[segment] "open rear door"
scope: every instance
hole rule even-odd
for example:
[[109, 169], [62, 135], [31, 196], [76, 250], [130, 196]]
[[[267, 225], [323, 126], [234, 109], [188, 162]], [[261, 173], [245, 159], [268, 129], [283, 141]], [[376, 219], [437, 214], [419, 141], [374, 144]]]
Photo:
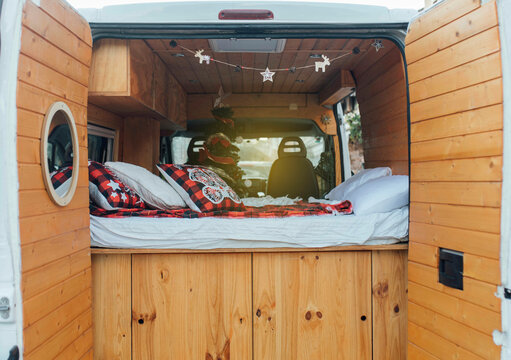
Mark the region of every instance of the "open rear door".
[[[60, 0], [43, 0], [35, 2], [27, 0], [23, 7], [21, 45], [18, 66], [17, 101], [18, 131], [17, 139], [18, 159], [20, 232], [22, 273], [21, 277], [23, 317], [23, 353], [25, 359], [71, 359], [92, 358], [91, 273], [88, 197], [87, 142], [87, 108], [88, 82], [92, 42], [89, 24], [66, 3]], [[78, 135], [79, 155], [78, 183], [73, 199], [65, 206], [56, 205], [50, 198], [43, 182], [40, 153], [42, 128], [45, 115], [52, 104], [59, 101], [66, 104], [75, 120]]]
[[406, 40], [406, 55], [410, 96], [411, 134], [411, 196], [410, 215], [408, 352], [410, 359], [457, 358], [499, 358], [501, 350], [492, 339], [492, 331], [501, 329], [501, 303], [495, 294], [500, 283], [499, 257], [503, 138], [502, 128], [503, 115], [502, 74], [497, 8], [495, 1], [464, 0], [445, 0], [411, 22]]

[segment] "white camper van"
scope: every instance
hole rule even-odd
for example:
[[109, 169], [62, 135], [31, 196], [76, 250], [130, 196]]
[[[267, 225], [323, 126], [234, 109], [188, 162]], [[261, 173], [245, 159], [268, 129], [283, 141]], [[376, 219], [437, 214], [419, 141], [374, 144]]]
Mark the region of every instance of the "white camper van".
[[258, 359], [511, 359], [509, 241], [511, 234], [510, 111], [504, 100], [509, 97], [511, 2], [504, 0], [443, 0], [422, 11], [347, 4], [295, 2], [179, 2], [136, 4], [76, 10], [63, 0], [0, 0], [0, 119], [0, 157], [3, 204], [0, 208], [0, 359]]

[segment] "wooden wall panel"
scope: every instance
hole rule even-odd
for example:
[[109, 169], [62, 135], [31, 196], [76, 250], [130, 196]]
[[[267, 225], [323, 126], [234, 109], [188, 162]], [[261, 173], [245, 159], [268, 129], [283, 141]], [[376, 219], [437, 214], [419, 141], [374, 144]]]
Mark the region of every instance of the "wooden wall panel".
[[131, 255], [92, 255], [92, 279], [93, 291], [92, 298], [93, 320], [94, 358], [99, 360], [106, 359], [127, 360], [131, 359], [131, 274]]
[[[87, 135], [86, 127], [88, 74], [91, 57], [91, 35], [88, 23], [63, 1], [42, 0], [39, 6], [28, 0], [23, 10], [22, 25], [21, 52], [19, 60], [17, 97], [18, 115], [18, 146], [21, 249], [22, 253], [22, 273], [24, 345], [24, 359], [81, 358], [92, 349], [91, 285], [89, 237], [87, 155]], [[51, 104], [56, 101], [64, 101], [70, 108], [76, 121], [79, 138], [80, 164], [77, 191], [68, 207], [57, 207], [49, 198], [43, 185], [40, 158], [40, 135], [44, 115]]]
[[402, 57], [398, 48], [391, 41], [382, 41], [385, 47], [378, 52], [373, 49], [367, 53], [353, 71], [357, 84], [357, 99], [361, 116], [364, 153], [365, 168], [370, 168], [382, 166], [388, 166], [392, 168], [393, 174], [408, 174], [408, 133], [406, 83]]
[[372, 320], [373, 328], [373, 360], [392, 360], [407, 359], [407, 289], [407, 251], [372, 251], [372, 300], [373, 316]]
[[252, 359], [252, 339], [251, 254], [244, 254], [159, 254], [133, 255], [132, 269], [133, 359], [204, 359], [209, 360]]
[[124, 118], [123, 152], [122, 161], [141, 166], [154, 173], [158, 173], [156, 165], [159, 161], [160, 133], [160, 121], [149, 118], [142, 117], [138, 118]]
[[299, 253], [262, 253], [253, 255], [253, 269], [254, 359], [371, 359], [371, 330], [372, 326], [371, 301], [371, 252], [303, 252]]
[[[406, 54], [408, 62], [411, 110], [411, 168], [410, 247], [408, 268], [409, 284], [409, 344], [410, 358], [435, 358], [500, 359], [500, 348], [493, 343], [492, 331], [500, 328], [500, 300], [495, 295], [500, 279], [499, 260], [502, 165], [502, 73], [500, 59], [500, 45], [495, 0], [483, 4], [474, 0], [449, 0], [442, 3], [412, 23], [406, 41]], [[447, 287], [438, 282], [438, 252], [440, 247], [464, 252], [464, 290], [459, 290]]]

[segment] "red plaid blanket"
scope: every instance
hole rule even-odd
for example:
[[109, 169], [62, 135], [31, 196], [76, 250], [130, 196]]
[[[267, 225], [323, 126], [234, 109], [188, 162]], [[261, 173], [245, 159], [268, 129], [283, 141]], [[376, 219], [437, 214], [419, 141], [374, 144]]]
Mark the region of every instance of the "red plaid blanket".
[[300, 202], [296, 205], [282, 206], [271, 205], [262, 207], [246, 207], [246, 211], [234, 211], [224, 210], [198, 213], [188, 208], [178, 208], [171, 210], [129, 209], [125, 208], [114, 210], [106, 210], [96, 207], [91, 204], [90, 215], [112, 218], [135, 217], [154, 217], [187, 218], [219, 217], [230, 218], [275, 218], [297, 216], [324, 215], [330, 214], [336, 215], [352, 213], [352, 205], [348, 200], [336, 205]]

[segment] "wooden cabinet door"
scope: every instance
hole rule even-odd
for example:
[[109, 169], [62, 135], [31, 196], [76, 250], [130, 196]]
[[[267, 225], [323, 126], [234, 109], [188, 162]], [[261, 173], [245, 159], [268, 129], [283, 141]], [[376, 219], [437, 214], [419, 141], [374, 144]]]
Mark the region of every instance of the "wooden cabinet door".
[[155, 359], [195, 359], [218, 360], [239, 359], [243, 360], [252, 358], [251, 254], [149, 254], [147, 255], [133, 255], [132, 266], [132, 307], [133, 313], [132, 334], [133, 360]]
[[294, 360], [331, 359], [371, 359], [371, 252], [304, 252], [302, 253], [266, 253], [253, 255], [253, 283], [254, 359], [290, 359]]

